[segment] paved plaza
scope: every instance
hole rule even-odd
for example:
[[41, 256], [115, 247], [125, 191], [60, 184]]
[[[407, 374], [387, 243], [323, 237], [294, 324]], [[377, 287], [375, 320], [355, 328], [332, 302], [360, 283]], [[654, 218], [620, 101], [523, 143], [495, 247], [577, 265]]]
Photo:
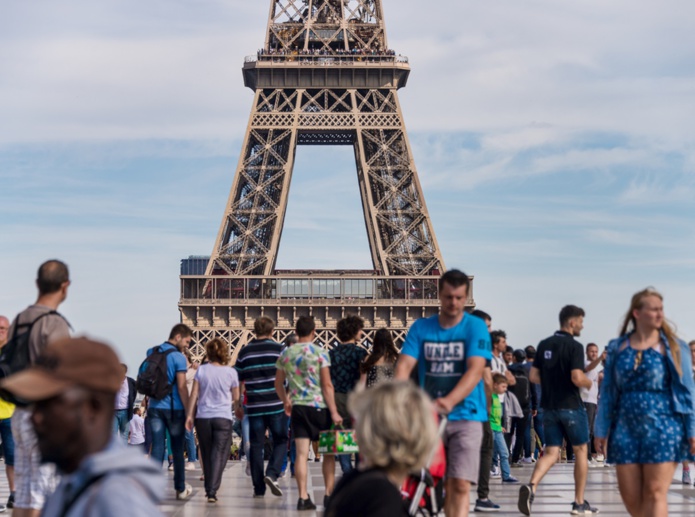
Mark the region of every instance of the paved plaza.
[[[323, 514], [321, 505], [318, 512], [299, 512], [295, 510], [297, 491], [294, 479], [287, 477], [279, 481], [285, 495], [276, 498], [268, 491], [264, 499], [252, 499], [251, 479], [244, 475], [244, 462], [230, 462], [223, 478], [223, 483], [218, 495], [219, 501], [215, 506], [205, 501], [199, 470], [187, 472], [187, 480], [194, 486], [194, 494], [191, 500], [183, 503], [176, 502], [171, 481], [168, 488], [167, 498], [162, 507], [166, 516], [185, 517], [235, 515], [252, 517], [298, 515], [309, 517]], [[552, 516], [569, 515], [573, 494], [573, 465], [564, 463], [553, 468], [538, 490], [533, 507], [533, 515]], [[627, 515], [619, 497], [614, 468], [590, 468], [586, 499], [600, 509], [600, 515], [619, 516]], [[680, 482], [680, 468], [677, 473], [679, 479], [674, 479], [669, 496], [670, 515], [692, 517], [695, 513], [695, 489], [684, 487]], [[500, 480], [491, 480], [491, 499], [502, 506], [499, 516], [521, 516], [516, 508], [518, 491], [518, 485], [502, 485]], [[320, 463], [311, 462], [310, 466], [309, 493], [318, 506], [323, 501], [324, 491]], [[533, 471], [531, 466], [512, 469], [512, 474], [522, 481], [527, 481]]]
[[[185, 502], [176, 501], [173, 489], [173, 472], [167, 472], [169, 480], [166, 496], [161, 508], [166, 517], [181, 517], [224, 516], [235, 515], [247, 517], [271, 517], [293, 515], [311, 517], [323, 515], [322, 505], [317, 512], [296, 512], [297, 491], [294, 479], [287, 477], [279, 481], [285, 495], [281, 497], [274, 497], [269, 491], [263, 499], [251, 498], [252, 490], [251, 479], [244, 474], [245, 462], [230, 462], [224, 474], [218, 504], [210, 504], [205, 501], [200, 469], [186, 472], [187, 480], [194, 488], [193, 497]], [[572, 464], [559, 464], [551, 470], [537, 493], [533, 507], [533, 515], [553, 516], [569, 515], [573, 494]], [[601, 515], [618, 516], [627, 516], [618, 493], [614, 469], [610, 468], [590, 468], [586, 497], [592, 505], [598, 507]], [[669, 499], [670, 516], [695, 516], [695, 488], [683, 486], [680, 482], [680, 468], [670, 490]], [[491, 480], [491, 499], [502, 506], [501, 511], [495, 514], [501, 516], [520, 516], [516, 508], [518, 485], [502, 485], [500, 480]], [[310, 462], [309, 494], [317, 504], [322, 503], [324, 492], [320, 463]], [[528, 480], [532, 470], [531, 466], [512, 469], [512, 473], [522, 481]], [[6, 501], [9, 493], [6, 478], [2, 475], [0, 483], [0, 501]]]

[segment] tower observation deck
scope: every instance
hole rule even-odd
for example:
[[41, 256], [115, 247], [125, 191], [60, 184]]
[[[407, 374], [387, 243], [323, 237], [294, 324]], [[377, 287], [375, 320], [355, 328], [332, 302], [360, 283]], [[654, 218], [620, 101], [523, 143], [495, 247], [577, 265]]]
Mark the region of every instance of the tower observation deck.
[[[438, 279], [445, 267], [425, 203], [411, 151], [397, 93], [407, 82], [410, 71], [408, 60], [388, 47], [381, 0], [271, 0], [264, 46], [243, 63], [244, 84], [254, 92], [252, 108], [234, 180], [216, 241], [204, 275], [181, 275], [180, 309], [182, 322], [194, 328], [192, 353], [202, 358], [204, 342], [218, 336], [230, 343], [233, 355], [251, 339], [254, 319], [264, 314], [276, 321], [276, 339], [283, 340], [292, 330], [298, 316], [313, 315], [317, 326], [317, 342], [329, 347], [336, 344], [335, 323], [347, 314], [357, 314], [365, 320], [365, 338], [369, 343], [376, 328], [388, 327], [400, 345], [410, 324], [417, 318], [438, 314]], [[351, 145], [354, 150], [358, 182], [373, 266], [371, 271], [339, 270], [276, 270], [276, 264], [297, 145]]]

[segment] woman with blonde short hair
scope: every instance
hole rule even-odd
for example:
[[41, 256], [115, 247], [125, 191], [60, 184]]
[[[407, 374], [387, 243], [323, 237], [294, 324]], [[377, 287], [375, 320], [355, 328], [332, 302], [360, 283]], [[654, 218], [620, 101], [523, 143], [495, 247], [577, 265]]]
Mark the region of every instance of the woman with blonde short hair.
[[617, 465], [616, 470], [620, 493], [627, 510], [631, 516], [660, 517], [668, 515], [667, 494], [678, 464], [695, 451], [695, 384], [692, 377], [690, 352], [686, 344], [677, 338], [673, 329], [664, 316], [662, 295], [651, 287], [634, 294], [619, 336], [608, 345], [607, 354], [594, 432], [597, 451], [602, 454], [607, 451], [607, 461]]
[[437, 442], [437, 427], [433, 406], [426, 394], [408, 381], [388, 381], [379, 384], [368, 390], [353, 394], [349, 401], [349, 409], [355, 420], [356, 439], [359, 445], [361, 458], [360, 467], [343, 476], [330, 499], [326, 512], [326, 517], [369, 516], [407, 516], [399, 488], [409, 473], [423, 467]]

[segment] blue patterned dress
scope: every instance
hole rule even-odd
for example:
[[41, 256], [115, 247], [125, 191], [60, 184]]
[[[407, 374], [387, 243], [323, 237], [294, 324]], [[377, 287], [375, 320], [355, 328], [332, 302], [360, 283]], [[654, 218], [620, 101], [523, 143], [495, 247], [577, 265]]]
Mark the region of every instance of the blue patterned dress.
[[638, 352], [628, 345], [617, 357], [614, 373], [616, 385], [620, 394], [617, 409], [617, 416], [611, 428], [608, 445], [608, 462], [618, 464], [648, 464], [683, 461], [688, 455], [688, 446], [683, 418], [672, 410], [671, 375], [666, 357], [653, 348], [642, 351], [642, 359], [638, 362]]

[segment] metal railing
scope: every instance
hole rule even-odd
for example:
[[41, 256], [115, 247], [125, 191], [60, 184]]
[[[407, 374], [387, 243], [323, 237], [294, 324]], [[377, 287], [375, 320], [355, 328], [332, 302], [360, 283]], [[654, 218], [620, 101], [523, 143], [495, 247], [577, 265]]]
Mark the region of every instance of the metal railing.
[[273, 65], [276, 64], [285, 66], [291, 64], [298, 66], [331, 66], [348, 65], [359, 66], [382, 65], [385, 63], [408, 64], [408, 57], [399, 55], [314, 55], [292, 54], [263, 54], [245, 56], [244, 63], [260, 63]]

